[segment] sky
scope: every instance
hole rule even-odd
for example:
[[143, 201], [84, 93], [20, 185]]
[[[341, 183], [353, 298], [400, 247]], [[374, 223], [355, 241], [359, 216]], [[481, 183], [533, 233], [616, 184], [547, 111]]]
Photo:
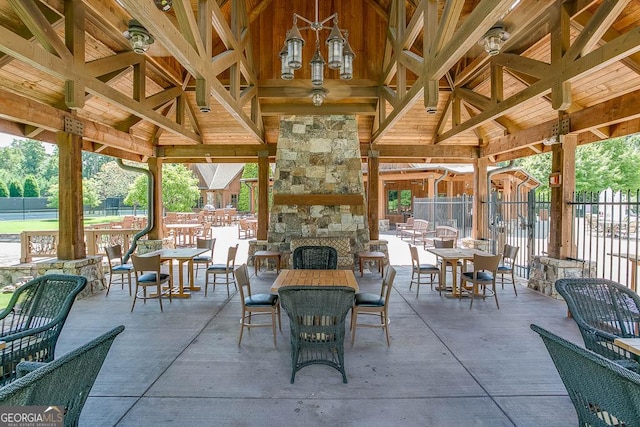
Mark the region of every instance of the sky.
[[[0, 147], [4, 147], [8, 146], [12, 143], [14, 139], [21, 139], [12, 135], [1, 133], [0, 134]], [[54, 144], [46, 143], [42, 143], [47, 153], [50, 154], [53, 152], [54, 148]]]

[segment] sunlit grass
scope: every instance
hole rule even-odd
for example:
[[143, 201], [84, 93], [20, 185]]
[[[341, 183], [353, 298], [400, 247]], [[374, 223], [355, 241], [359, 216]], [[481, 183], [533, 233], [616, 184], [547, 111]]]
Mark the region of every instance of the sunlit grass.
[[[13, 234], [20, 233], [23, 231], [41, 231], [58, 230], [58, 219], [41, 219], [39, 220], [24, 220], [4, 221], [0, 221], [0, 234]], [[103, 217], [97, 217], [85, 218], [84, 223], [86, 225], [91, 225], [123, 220], [121, 216], [105, 216]]]

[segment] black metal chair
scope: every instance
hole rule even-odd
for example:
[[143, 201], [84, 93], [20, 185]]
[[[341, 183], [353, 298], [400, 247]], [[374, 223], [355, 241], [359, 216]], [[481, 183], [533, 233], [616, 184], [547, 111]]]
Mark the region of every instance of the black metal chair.
[[565, 299], [572, 317], [578, 326], [584, 341], [585, 347], [625, 367], [640, 373], [640, 366], [633, 355], [625, 350], [613, 344], [614, 339], [619, 337], [634, 338], [640, 338], [640, 297], [635, 292], [616, 282], [604, 279], [590, 278], [570, 278], [557, 280], [555, 286], [559, 294]]
[[336, 249], [328, 246], [302, 246], [295, 248], [293, 254], [293, 269], [337, 269], [338, 258]]
[[345, 319], [347, 314], [354, 304], [355, 289], [347, 287], [290, 286], [280, 288], [279, 292], [281, 305], [287, 312], [290, 322], [292, 372], [290, 382], [294, 383], [296, 372], [306, 366], [313, 364], [325, 364], [338, 370], [342, 375], [343, 383], [347, 383], [344, 362]]
[[531, 325], [531, 329], [540, 335], [566, 388], [570, 398], [576, 410], [580, 426], [628, 426], [640, 426], [640, 375], [622, 367], [606, 358], [594, 352], [576, 345], [536, 325]]

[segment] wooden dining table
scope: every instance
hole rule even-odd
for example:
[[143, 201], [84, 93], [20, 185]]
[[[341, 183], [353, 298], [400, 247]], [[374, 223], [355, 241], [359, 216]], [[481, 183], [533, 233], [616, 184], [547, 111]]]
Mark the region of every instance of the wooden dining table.
[[635, 292], [637, 292], [637, 269], [640, 265], [640, 261], [639, 254], [631, 253], [621, 253], [614, 252], [606, 254], [628, 260], [630, 264], [630, 272], [629, 285], [631, 289]]
[[321, 287], [342, 286], [353, 288], [357, 292], [359, 289], [353, 270], [326, 270], [286, 269], [281, 270], [271, 287], [271, 292], [277, 293], [280, 287], [291, 286], [317, 286]]
[[493, 255], [489, 253], [478, 249], [470, 248], [427, 248], [427, 251], [435, 255], [442, 260], [441, 264], [440, 283], [440, 288], [444, 290], [450, 290], [449, 289], [446, 285], [446, 267], [448, 264], [452, 265], [452, 278], [453, 282], [450, 291], [454, 297], [461, 297], [462, 293], [457, 284], [457, 269], [458, 261], [462, 261], [462, 272], [466, 271], [466, 263], [474, 258], [475, 254], [486, 256]]
[[[169, 261], [169, 273], [171, 278], [173, 278], [173, 260], [177, 260], [179, 267], [179, 275], [178, 273], [179, 285], [177, 290], [172, 290], [172, 297], [183, 298], [191, 298], [191, 291], [199, 291], [201, 288], [194, 285], [194, 279], [193, 258], [205, 252], [210, 251], [208, 248], [178, 248], [176, 249], [163, 249], [147, 253], [139, 256], [149, 256], [160, 255], [161, 262], [165, 261]], [[189, 285], [185, 288], [184, 283], [183, 268], [185, 263], [187, 262], [189, 278]]]
[[637, 356], [640, 356], [640, 338], [615, 338], [613, 344]]

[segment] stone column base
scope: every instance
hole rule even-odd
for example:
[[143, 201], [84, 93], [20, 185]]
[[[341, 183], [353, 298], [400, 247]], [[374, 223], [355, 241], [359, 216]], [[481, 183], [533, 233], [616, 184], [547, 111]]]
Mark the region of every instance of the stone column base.
[[50, 259], [38, 262], [32, 264], [33, 277], [41, 276], [47, 274], [65, 274], [83, 276], [87, 278], [88, 283], [84, 290], [79, 294], [77, 298], [81, 298], [95, 293], [99, 293], [106, 289], [106, 282], [102, 265], [102, 256], [90, 256], [86, 258], [75, 260], [66, 260]]
[[531, 264], [530, 276], [527, 287], [543, 294], [558, 299], [562, 299], [557, 293], [554, 285], [556, 280], [565, 278], [586, 277], [596, 277], [596, 263], [592, 262], [572, 260], [563, 260], [541, 256], [533, 256]]

